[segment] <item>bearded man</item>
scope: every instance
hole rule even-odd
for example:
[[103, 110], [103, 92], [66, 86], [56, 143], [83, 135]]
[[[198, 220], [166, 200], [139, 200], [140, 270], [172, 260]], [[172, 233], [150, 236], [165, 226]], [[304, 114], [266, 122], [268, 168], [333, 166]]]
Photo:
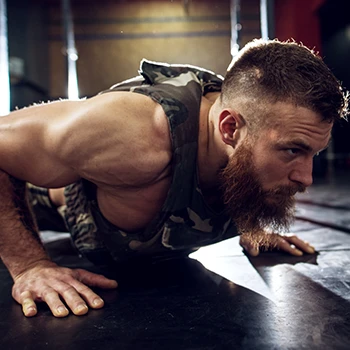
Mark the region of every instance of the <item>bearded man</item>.
[[[1, 188], [0, 255], [14, 280], [13, 297], [22, 307], [24, 315], [33, 317], [37, 312], [36, 302], [45, 301], [56, 317], [66, 316], [70, 308], [75, 315], [85, 314], [89, 308], [103, 307], [103, 300], [88, 287], [116, 288], [117, 282], [84, 270], [61, 268], [51, 261], [39, 240], [38, 229], [42, 228], [40, 217], [48, 218], [71, 233], [73, 243], [80, 252], [97, 264], [104, 266], [114, 262], [140, 256], [175, 254], [185, 254], [198, 248], [243, 233], [242, 245], [253, 255], [257, 255], [261, 245], [277, 247], [293, 254], [312, 253], [314, 248], [294, 236], [282, 238], [277, 234], [266, 235], [264, 230], [280, 231], [287, 230], [293, 216], [294, 195], [312, 184], [312, 157], [328, 146], [333, 124], [347, 113], [347, 98], [339, 83], [320, 58], [304, 46], [291, 42], [266, 41], [256, 40], [245, 47], [235, 58], [224, 80], [213, 73], [194, 66], [169, 65], [146, 61], [142, 62], [139, 76], [117, 85], [93, 98], [77, 101], [61, 101], [15, 111], [0, 120], [0, 178]], [[38, 219], [37, 227], [31, 208]]]

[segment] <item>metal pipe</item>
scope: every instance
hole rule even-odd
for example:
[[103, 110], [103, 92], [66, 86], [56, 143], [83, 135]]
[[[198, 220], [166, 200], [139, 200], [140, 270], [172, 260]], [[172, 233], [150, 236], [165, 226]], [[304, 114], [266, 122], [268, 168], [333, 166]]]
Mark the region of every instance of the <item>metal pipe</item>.
[[7, 18], [7, 13], [6, 0], [0, 0], [0, 116], [7, 115], [10, 111], [10, 88], [9, 67], [8, 44]]
[[240, 46], [240, 32], [242, 28], [242, 26], [240, 23], [240, 0], [231, 0], [230, 5], [231, 28], [231, 56], [233, 57], [238, 53]]
[[62, 0], [62, 15], [64, 31], [65, 51], [67, 59], [68, 91], [68, 99], [73, 100], [79, 100], [79, 95], [78, 80], [77, 73], [76, 62], [78, 59], [78, 53], [75, 46], [74, 32], [74, 28], [72, 15], [71, 11], [70, 0]]
[[260, 0], [260, 19], [261, 37], [262, 39], [267, 40], [269, 39], [268, 22], [268, 11], [267, 0]]

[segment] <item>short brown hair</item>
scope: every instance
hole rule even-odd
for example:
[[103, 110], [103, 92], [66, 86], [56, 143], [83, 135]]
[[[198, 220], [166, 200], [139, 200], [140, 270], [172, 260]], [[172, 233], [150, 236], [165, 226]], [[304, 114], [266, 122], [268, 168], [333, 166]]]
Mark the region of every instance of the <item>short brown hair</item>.
[[[277, 40], [268, 40], [256, 39], [246, 45], [234, 58], [225, 77], [222, 88], [221, 102], [225, 105], [243, 98], [252, 115], [263, 106], [270, 103], [285, 102], [310, 109], [320, 115], [323, 121], [333, 122], [342, 118], [346, 118], [348, 113], [349, 93], [344, 91], [340, 83], [320, 57], [312, 50], [293, 41], [282, 42]], [[262, 122], [252, 121], [253, 124]]]

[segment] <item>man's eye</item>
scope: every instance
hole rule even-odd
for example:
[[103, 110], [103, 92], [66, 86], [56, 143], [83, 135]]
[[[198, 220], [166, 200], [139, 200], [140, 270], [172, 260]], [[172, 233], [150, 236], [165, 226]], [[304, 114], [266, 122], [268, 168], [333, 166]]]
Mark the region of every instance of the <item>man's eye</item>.
[[296, 148], [290, 148], [286, 150], [287, 153], [291, 155], [296, 155], [300, 153], [300, 149]]

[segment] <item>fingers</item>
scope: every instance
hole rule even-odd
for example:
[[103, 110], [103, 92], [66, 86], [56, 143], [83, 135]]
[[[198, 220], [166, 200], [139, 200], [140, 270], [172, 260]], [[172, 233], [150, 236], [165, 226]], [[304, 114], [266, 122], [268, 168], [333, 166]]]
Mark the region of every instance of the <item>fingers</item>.
[[243, 248], [249, 255], [254, 257], [259, 255], [260, 251], [259, 247], [258, 245], [253, 243], [251, 239], [242, 235], [240, 238], [240, 244]]
[[[58, 292], [51, 288], [46, 289], [42, 294], [42, 299], [48, 306], [55, 317], [65, 317], [70, 313], [66, 306], [77, 316], [84, 315], [88, 312], [88, 307], [86, 303], [92, 308], [98, 309], [103, 307], [104, 303], [102, 299], [89, 288], [77, 281], [75, 287], [68, 286], [61, 290], [58, 287]], [[27, 317], [34, 316], [37, 312], [36, 306], [30, 292], [24, 292], [21, 301], [23, 312]], [[62, 300], [67, 304], [65, 305]]]
[[[54, 315], [60, 317], [66, 316], [68, 314], [68, 310], [63, 312], [63, 308], [60, 314], [57, 315], [57, 310], [61, 309], [63, 305], [59, 296], [60, 295], [67, 305], [70, 310], [76, 315], [85, 315], [88, 311], [89, 307], [94, 309], [98, 309], [104, 307], [104, 300], [100, 297], [88, 287], [84, 284], [80, 282], [72, 277], [65, 282], [68, 284], [62, 284], [62, 286], [57, 288], [57, 292], [48, 293], [49, 299], [46, 295], [44, 301], [48, 304]], [[82, 270], [79, 272], [84, 274], [87, 271]], [[90, 278], [94, 279], [97, 275], [91, 274], [95, 275]], [[103, 277], [102, 275], [97, 277]]]
[[43, 294], [43, 301], [45, 301], [49, 307], [53, 315], [57, 317], [64, 317], [68, 315], [69, 311], [63, 303], [60, 298], [57, 292], [56, 292], [52, 289], [47, 289]]
[[278, 240], [277, 249], [278, 249], [295, 256], [302, 256], [303, 254], [303, 252], [292, 245], [288, 241], [281, 237], [279, 241]]
[[[97, 274], [81, 269], [74, 270], [77, 275], [77, 279], [71, 282], [72, 285], [75, 289], [85, 300], [89, 307], [96, 309], [102, 308], [104, 306], [104, 302], [102, 298], [101, 298], [89, 288], [85, 285], [107, 289], [115, 289], [118, 285], [116, 281], [109, 279], [102, 275]], [[81, 281], [79, 283], [78, 279]]]
[[96, 287], [106, 289], [112, 289], [117, 288], [118, 284], [115, 280], [113, 280], [109, 279], [102, 275], [97, 274], [84, 270], [81, 269], [77, 269], [75, 270], [78, 275], [79, 280], [83, 283], [92, 287]]
[[102, 308], [104, 306], [104, 302], [102, 298], [100, 297], [89, 288], [87, 287], [83, 284], [75, 280], [74, 284], [74, 288], [85, 301], [88, 305], [90, 307], [96, 309]]
[[72, 270], [67, 268], [55, 267], [40, 267], [30, 269], [21, 275], [15, 278], [12, 294], [15, 300], [22, 305], [22, 309], [25, 316], [29, 317], [37, 315], [37, 309], [36, 302], [42, 301], [46, 303], [55, 317], [64, 317], [68, 315], [70, 310], [76, 315], [83, 315], [87, 313], [89, 308], [98, 309], [104, 307], [104, 301], [86, 285], [109, 289], [117, 287], [117, 282], [106, 278], [104, 276], [95, 274], [81, 269]]
[[37, 313], [37, 308], [35, 303], [30, 292], [28, 291], [26, 291], [21, 294], [19, 302], [22, 306], [22, 308], [23, 314], [27, 317], [31, 317], [36, 315]]
[[272, 236], [275, 238], [271, 242], [270, 246], [266, 243], [269, 240], [265, 240], [265, 245], [260, 246], [249, 235], [242, 235], [240, 239], [240, 244], [248, 254], [254, 257], [260, 254], [260, 249], [266, 250], [273, 249], [274, 248], [285, 252], [295, 256], [302, 256], [304, 253], [313, 254], [315, 253], [315, 249], [307, 242], [300, 239], [294, 235], [286, 236], [282, 236], [278, 234], [274, 234], [264, 233], [266, 235]]
[[83, 315], [87, 313], [88, 311], [88, 307], [76, 289], [71, 286], [69, 286], [65, 291], [61, 292], [61, 295], [67, 304], [67, 305], [72, 311], [75, 315]]
[[315, 252], [315, 248], [311, 246], [308, 242], [302, 240], [296, 236], [294, 235], [290, 236], [283, 236], [283, 238], [282, 239], [286, 241], [289, 246], [296, 252], [297, 252], [297, 255], [303, 255], [303, 252], [305, 252], [309, 254], [314, 254]]

